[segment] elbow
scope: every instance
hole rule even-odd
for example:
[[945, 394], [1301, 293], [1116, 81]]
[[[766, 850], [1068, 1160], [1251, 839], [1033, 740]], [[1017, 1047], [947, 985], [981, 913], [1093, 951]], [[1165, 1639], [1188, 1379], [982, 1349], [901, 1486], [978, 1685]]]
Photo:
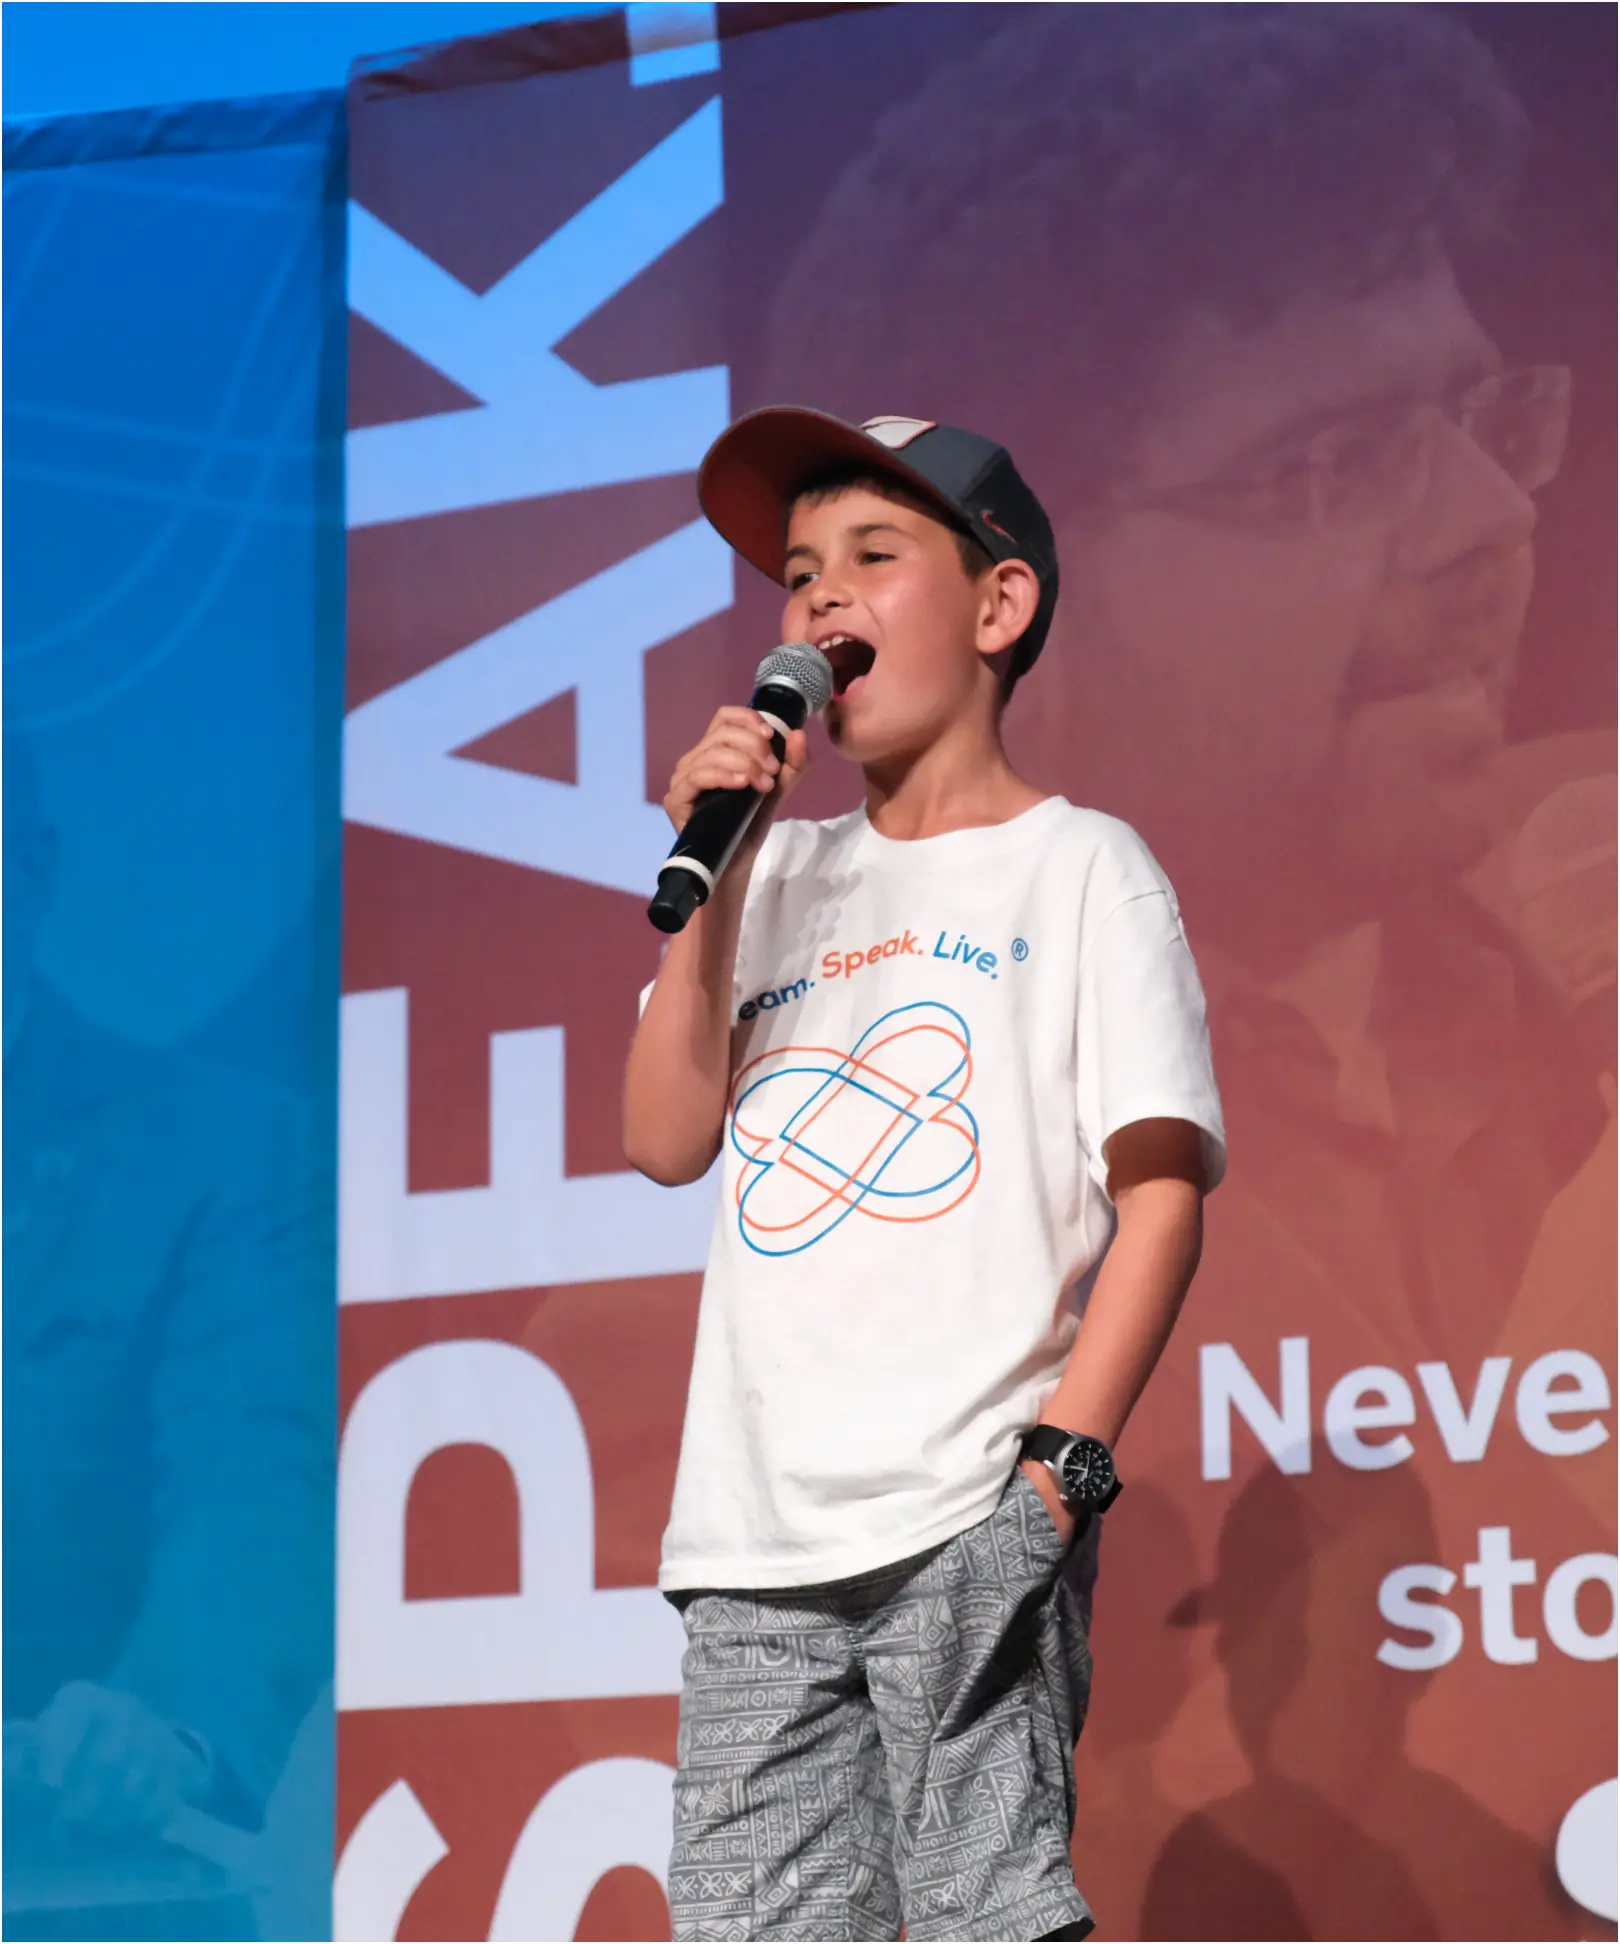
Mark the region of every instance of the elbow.
[[698, 1111], [670, 1112], [666, 1097], [671, 1090], [638, 1083], [633, 1072], [628, 1076], [622, 1101], [621, 1126], [623, 1152], [631, 1168], [663, 1187], [680, 1187], [696, 1181], [706, 1173], [719, 1151], [722, 1131], [721, 1110], [717, 1107], [711, 1116]]
[[653, 1140], [632, 1138], [627, 1130], [624, 1145], [626, 1158], [632, 1169], [661, 1186], [676, 1187], [688, 1185], [700, 1179], [706, 1174], [718, 1151], [717, 1147], [705, 1153], [684, 1152]]
[[701, 1176], [703, 1170], [689, 1171], [681, 1166], [679, 1162], [665, 1157], [639, 1157], [633, 1155], [629, 1157], [632, 1169], [662, 1187], [677, 1187], [687, 1185]]

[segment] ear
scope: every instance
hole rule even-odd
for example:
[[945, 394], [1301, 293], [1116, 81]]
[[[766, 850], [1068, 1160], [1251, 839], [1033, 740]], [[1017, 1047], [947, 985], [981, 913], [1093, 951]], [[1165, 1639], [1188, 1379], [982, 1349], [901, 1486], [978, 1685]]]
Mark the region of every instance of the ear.
[[1040, 597], [1039, 581], [1033, 569], [1023, 560], [996, 562], [981, 582], [982, 605], [976, 646], [983, 657], [993, 657], [1014, 644], [1025, 632], [1035, 617]]

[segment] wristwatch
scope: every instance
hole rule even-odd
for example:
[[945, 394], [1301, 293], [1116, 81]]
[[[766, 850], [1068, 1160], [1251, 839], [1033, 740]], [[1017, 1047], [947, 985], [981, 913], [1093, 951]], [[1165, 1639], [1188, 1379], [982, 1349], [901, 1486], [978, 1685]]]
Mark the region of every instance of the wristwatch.
[[1047, 1424], [1037, 1424], [1023, 1436], [1019, 1456], [1041, 1462], [1053, 1477], [1065, 1508], [1074, 1514], [1106, 1512], [1122, 1489], [1109, 1448], [1102, 1440]]

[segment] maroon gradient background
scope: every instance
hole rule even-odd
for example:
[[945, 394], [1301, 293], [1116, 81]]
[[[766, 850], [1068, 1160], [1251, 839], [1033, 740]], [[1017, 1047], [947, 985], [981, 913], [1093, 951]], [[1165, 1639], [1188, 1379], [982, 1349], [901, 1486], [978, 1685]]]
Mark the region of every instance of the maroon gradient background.
[[[1009, 746], [1034, 781], [1132, 819], [1175, 879], [1206, 981], [1232, 1150], [1188, 1312], [1120, 1452], [1128, 1488], [1108, 1522], [1095, 1615], [1095, 1704], [1080, 1750], [1076, 1869], [1105, 1937], [1612, 1937], [1558, 1887], [1552, 1847], [1564, 1810], [1613, 1771], [1615, 1665], [1569, 1659], [1544, 1636], [1539, 1588], [1558, 1561], [1615, 1548], [1613, 1445], [1570, 1459], [1534, 1451], [1515, 1426], [1512, 1384], [1527, 1361], [1556, 1348], [1587, 1351], [1614, 1377], [1613, 733], [1614, 713], [1613, 12], [1582, 6], [1452, 7], [1447, 22], [1489, 48], [1530, 129], [1522, 186], [1506, 223], [1457, 262], [1462, 304], [1510, 362], [1570, 364], [1576, 405], [1565, 468], [1538, 500], [1533, 589], [1520, 622], [1490, 533], [1371, 571], [1336, 543], [1215, 532], [1166, 518], [1095, 532], [1081, 506], [1106, 370], [1038, 356], [1089, 303], [1090, 263], [1053, 261], [1015, 223], [964, 215], [959, 239], [919, 213], [915, 260], [835, 189], [845, 168], [876, 171], [863, 211], [880, 208], [894, 114], [966, 57], [992, 94], [1007, 35], [1108, 33], [1122, 14], [1161, 15], [1167, 45], [1197, 29], [1183, 9], [913, 6], [727, 15], [720, 74], [633, 89], [603, 27], [530, 28], [357, 79], [351, 95], [354, 198], [475, 291], [484, 289], [718, 90], [724, 109], [726, 204], [559, 347], [597, 383], [723, 362], [735, 413], [786, 396], [850, 413], [967, 414], [1010, 442], [1059, 524], [1066, 584], [1051, 645], [1008, 710]], [[410, 988], [410, 1188], [475, 1187], [489, 1178], [489, 1035], [543, 1024], [566, 1028], [569, 1174], [618, 1170], [617, 1075], [658, 943], [633, 897], [352, 824], [346, 862], [345, 990]], [[696, 1276], [351, 1306], [342, 1318], [344, 1408], [377, 1371], [419, 1343], [487, 1336], [524, 1344], [565, 1380], [591, 1444], [600, 1585], [652, 1585], [677, 1448], [699, 1286]], [[692, 519], [687, 475], [356, 530], [349, 537], [351, 708]], [[579, 1763], [624, 1753], [674, 1760], [674, 1698], [343, 1714], [339, 1742], [339, 1847], [384, 1788], [407, 1778], [450, 1846], [406, 1910], [401, 1937], [484, 1936], [514, 1837], [544, 1789]], [[1447, 1363], [1465, 1403], [1488, 1356], [1513, 1358], [1511, 1384], [1482, 1461], [1450, 1463], [1419, 1392], [1411, 1460], [1383, 1471], [1347, 1470], [1320, 1439], [1324, 1395], [1352, 1367]], [[423, 1466], [408, 1509], [408, 1598], [513, 1591], [518, 1571], [512, 1482], [492, 1453], [456, 1446]], [[779, 594], [742, 567], [734, 609], [646, 657], [647, 799], [777, 634]], [[1280, 1338], [1309, 1337], [1315, 1443], [1310, 1473], [1285, 1478], [1240, 1423], [1231, 1480], [1200, 1475], [1199, 1346], [1229, 1342], [1274, 1399]], [[1449, 706], [1412, 676], [1395, 719], [1356, 710], [1315, 666], [1374, 647], [1442, 684], [1493, 629], [1486, 734], [1449, 768]], [[1267, 411], [1269, 315], [1258, 293], [1230, 363], [1180, 366], [1175, 404], [1142, 372], [1137, 430], [1174, 420], [1190, 454], [1218, 412]], [[1379, 1581], [1416, 1560], [1448, 1566], [1466, 1639], [1455, 1660], [1424, 1675], [1380, 1665]], [[467, 405], [466, 393], [358, 318], [352, 340], [351, 425], [381, 425]], [[1540, 1570], [1515, 1612], [1540, 1649], [1530, 1665], [1490, 1662], [1463, 1568], [1494, 1525]], [[569, 779], [574, 719], [566, 697], [484, 739], [483, 761]], [[640, 1871], [614, 1870], [591, 1895], [579, 1937], [667, 1937], [662, 1892]], [[1013, 344], [936, 305], [941, 280], [1009, 277], [1038, 326]], [[1329, 308], [1301, 369], [1352, 401], [1361, 375]], [[859, 780], [819, 739], [802, 814], [826, 815], [858, 802]], [[947, 119], [905, 168], [973, 181], [975, 155]], [[1009, 152], [1045, 112], [1068, 112], [1063, 93], [996, 102]], [[1079, 192], [1032, 165], [1030, 194]], [[1603, 1627], [1601, 1589], [1586, 1590], [1582, 1624]], [[1234, 106], [1231, 144], [1262, 141]]]

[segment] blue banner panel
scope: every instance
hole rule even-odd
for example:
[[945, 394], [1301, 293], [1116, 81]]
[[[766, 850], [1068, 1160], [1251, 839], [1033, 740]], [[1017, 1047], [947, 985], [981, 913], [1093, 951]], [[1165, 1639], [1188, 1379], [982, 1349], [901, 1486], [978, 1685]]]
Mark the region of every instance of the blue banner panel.
[[318, 1938], [330, 1936], [338, 759], [343, 613], [341, 502], [343, 145], [338, 97], [75, 120], [8, 133], [6, 193], [4, 959], [4, 1923], [8, 1938]]

